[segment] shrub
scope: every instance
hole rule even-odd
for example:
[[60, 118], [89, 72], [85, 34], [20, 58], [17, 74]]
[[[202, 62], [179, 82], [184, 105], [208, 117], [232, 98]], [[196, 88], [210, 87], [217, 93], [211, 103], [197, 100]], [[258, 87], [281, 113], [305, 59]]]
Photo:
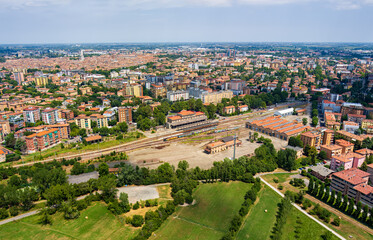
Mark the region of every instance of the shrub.
[[3, 208], [0, 208], [0, 219], [4, 219], [10, 216], [9, 215], [9, 214], [7, 210]]
[[332, 224], [336, 226], [340, 226], [340, 220], [338, 217], [334, 219], [332, 223]]
[[131, 224], [131, 225], [135, 227], [139, 227], [144, 223], [144, 219], [143, 216], [139, 215], [135, 215], [132, 217]]
[[139, 209], [140, 205], [139, 202], [137, 202], [133, 205], [132, 209], [133, 207], [133, 210], [135, 210]]
[[283, 186], [281, 185], [280, 184], [277, 188], [280, 190], [283, 190]]
[[273, 180], [276, 184], [277, 182], [278, 184], [279, 180], [278, 178], [274, 178]]
[[19, 210], [18, 207], [14, 206], [9, 208], [9, 212], [11, 216], [17, 216], [19, 214]]
[[87, 202], [85, 200], [81, 200], [76, 202], [76, 206], [78, 211], [81, 211], [87, 208], [88, 206]]

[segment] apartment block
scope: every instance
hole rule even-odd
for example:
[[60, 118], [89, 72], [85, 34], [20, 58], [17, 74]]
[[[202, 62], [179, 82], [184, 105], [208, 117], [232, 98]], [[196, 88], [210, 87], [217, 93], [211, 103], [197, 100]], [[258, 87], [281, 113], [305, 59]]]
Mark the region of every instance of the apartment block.
[[347, 153], [353, 152], [354, 146], [354, 144], [350, 142], [343, 139], [339, 139], [335, 141], [336, 145], [341, 146], [342, 148], [342, 154]]
[[214, 104], [221, 103], [222, 99], [225, 98], [231, 99], [233, 96], [233, 92], [228, 90], [229, 91], [223, 91], [207, 93], [203, 93], [201, 96], [201, 99], [204, 104], [208, 104], [212, 103]]
[[351, 152], [353, 153], [348, 153], [335, 156], [333, 156], [331, 160], [330, 169], [334, 170], [338, 170], [342, 168], [345, 170], [352, 168], [356, 168], [361, 167], [361, 166], [365, 160], [365, 158], [364, 156], [357, 153]]
[[90, 117], [83, 114], [79, 115], [79, 116], [75, 118], [75, 122], [79, 128], [90, 129], [91, 129], [91, 121]]
[[321, 133], [318, 131], [310, 131], [302, 133], [300, 137], [302, 142], [303, 142], [304, 146], [308, 145], [309, 146], [319, 148], [321, 144]]
[[27, 152], [30, 153], [38, 151], [41, 151], [56, 145], [60, 142], [59, 130], [55, 128], [54, 128], [47, 130], [27, 136], [26, 138]]
[[108, 127], [108, 122], [106, 117], [102, 115], [98, 114], [94, 114], [90, 115], [91, 122], [92, 121], [97, 123], [97, 127], [100, 128], [104, 127]]
[[40, 120], [41, 116], [40, 109], [37, 107], [28, 107], [24, 109], [23, 110], [23, 117], [25, 122], [34, 123], [35, 123]]
[[342, 154], [342, 150], [343, 148], [341, 146], [337, 145], [321, 145], [320, 147], [320, 151], [325, 151], [327, 156], [327, 160], [328, 158], [329, 160], [333, 158], [334, 156]]
[[371, 208], [373, 204], [373, 188], [368, 183], [369, 178], [370, 174], [356, 168], [352, 168], [350, 169], [338, 172], [332, 174], [331, 186], [331, 190], [334, 190], [348, 196], [350, 198], [354, 199], [356, 202], [361, 201], [365, 205], [369, 205]]
[[203, 124], [207, 122], [207, 117], [204, 112], [199, 112], [189, 111], [183, 110], [175, 115], [167, 117], [166, 127], [169, 128], [175, 128], [186, 127]]
[[128, 123], [132, 122], [132, 107], [119, 107], [118, 110], [118, 121], [120, 122], [124, 122]]
[[44, 123], [49, 124], [56, 124], [58, 119], [58, 109], [52, 108], [46, 108], [41, 112], [42, 120]]

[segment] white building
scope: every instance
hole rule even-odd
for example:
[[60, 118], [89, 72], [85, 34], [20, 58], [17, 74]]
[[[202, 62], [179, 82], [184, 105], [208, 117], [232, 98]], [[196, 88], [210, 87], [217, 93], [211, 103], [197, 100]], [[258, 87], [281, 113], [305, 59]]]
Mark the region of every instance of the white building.
[[275, 116], [281, 116], [283, 117], [288, 116], [293, 114], [294, 110], [294, 108], [288, 108], [286, 109], [280, 110], [275, 112], [274, 115]]
[[173, 91], [171, 92], [167, 92], [167, 98], [168, 100], [173, 102], [175, 101], [184, 100], [188, 100], [189, 98], [189, 92], [187, 91]]

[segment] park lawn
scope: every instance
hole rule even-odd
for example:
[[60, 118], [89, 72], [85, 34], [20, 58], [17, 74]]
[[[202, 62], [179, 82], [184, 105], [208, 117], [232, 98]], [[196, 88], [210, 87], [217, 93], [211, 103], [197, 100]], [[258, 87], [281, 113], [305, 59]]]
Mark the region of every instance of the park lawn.
[[39, 224], [38, 222], [39, 216], [37, 215], [25, 218], [16, 222], [13, 222], [0, 226], [0, 239], [71, 239], [131, 239], [140, 230], [133, 228], [124, 226], [117, 217], [108, 211], [104, 203], [93, 203], [93, 205], [82, 211], [79, 218], [74, 220], [64, 220], [62, 213], [57, 213], [51, 217], [53, 217], [53, 224], [45, 226]]
[[[294, 207], [293, 207], [287, 219], [286, 223], [283, 228], [283, 233], [281, 239], [285, 240], [292, 239], [322, 239], [321, 236], [327, 232], [327, 230], [311, 219]], [[333, 240], [338, 240], [338, 238], [333, 235]]]
[[276, 178], [280, 181], [277, 183], [283, 183], [287, 181], [291, 175], [294, 175], [298, 173], [273, 173], [275, 174], [270, 174], [264, 175], [261, 177], [269, 183], [272, 184], [275, 182], [272, 180]]
[[219, 239], [227, 232], [230, 224], [230, 220], [237, 214], [244, 199], [244, 194], [250, 189], [251, 184], [240, 182], [236, 182], [206, 184], [202, 184], [194, 191], [195, 204], [187, 207], [178, 207], [175, 213], [169, 217], [153, 235], [151, 239], [167, 239], [171, 240], [176, 239]]
[[[250, 210], [248, 215], [243, 224], [241, 229], [237, 235], [237, 240], [254, 239], [270, 239], [271, 231], [273, 227], [276, 220], [276, 216], [278, 208], [281, 198], [278, 194], [265, 185], [264, 185], [263, 189], [258, 196], [259, 200]], [[267, 210], [267, 212], [264, 211]]]
[[[347, 239], [350, 235], [351, 236], [355, 239], [368, 240], [373, 239], [373, 235], [367, 232], [350, 222], [345, 219], [349, 216], [347, 216], [343, 213], [337, 215], [332, 212], [331, 213], [331, 221], [328, 223], [318, 218], [318, 216], [314, 215], [314, 217], [318, 219], [332, 229]], [[339, 217], [340, 216], [341, 217], [340, 226], [338, 227], [330, 223], [335, 219]], [[312, 207], [308, 208], [307, 211], [308, 213], [316, 204], [316, 203], [309, 199], [312, 203]], [[322, 208], [326, 208], [322, 205], [321, 206]]]

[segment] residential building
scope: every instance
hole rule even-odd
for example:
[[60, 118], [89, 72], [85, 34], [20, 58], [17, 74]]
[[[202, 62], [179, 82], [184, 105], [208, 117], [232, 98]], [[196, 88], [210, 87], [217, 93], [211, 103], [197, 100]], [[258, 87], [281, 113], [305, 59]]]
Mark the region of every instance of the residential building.
[[170, 92], [171, 91], [167, 92], [167, 98], [168, 100], [173, 102], [183, 100], [188, 100], [189, 98], [189, 91], [172, 91]]
[[31, 106], [33, 107], [28, 107], [24, 109], [23, 110], [23, 117], [25, 122], [31, 123], [35, 123], [40, 120], [41, 116], [40, 109], [37, 107]]
[[236, 109], [235, 111], [235, 106], [226, 106], [225, 108], [224, 106], [223, 113], [229, 115], [235, 113]]
[[354, 144], [350, 142], [343, 139], [339, 139], [335, 141], [336, 145], [341, 146], [342, 148], [342, 154], [347, 153], [353, 152], [354, 146]]
[[225, 91], [223, 91], [207, 93], [202, 93], [201, 98], [201, 99], [204, 104], [208, 104], [212, 103], [214, 104], [221, 103], [222, 99], [225, 98], [231, 99], [233, 96], [233, 92], [229, 90]]
[[75, 118], [75, 122], [79, 128], [90, 129], [91, 129], [91, 121], [90, 117], [83, 114], [80, 115]]
[[307, 145], [312, 147], [319, 148], [321, 144], [321, 133], [318, 131], [306, 131], [308, 132], [301, 133], [301, 135], [300, 137], [305, 147]]
[[46, 108], [41, 112], [42, 120], [44, 123], [49, 124], [56, 124], [58, 119], [58, 109], [52, 108]]
[[69, 139], [70, 137], [70, 125], [68, 124], [58, 124], [54, 125], [46, 125], [46, 128], [49, 129], [58, 129], [59, 131], [59, 132], [60, 139]]
[[125, 84], [124, 89], [125, 95], [135, 96], [136, 97], [143, 96], [143, 89], [142, 85], [138, 84], [127, 84], [129, 83]]
[[350, 133], [354, 134], [356, 130], [360, 129], [359, 128], [359, 124], [355, 122], [347, 121], [343, 121], [343, 130]]
[[370, 136], [364, 135], [359, 135], [353, 134], [343, 130], [338, 130], [335, 135], [344, 139], [348, 141], [361, 143], [364, 139], [368, 138]]
[[60, 142], [59, 130], [55, 128], [51, 128], [53, 129], [46, 130], [38, 133], [35, 133], [26, 137], [27, 152], [30, 153], [38, 151], [41, 151], [56, 145]]
[[22, 84], [24, 81], [24, 76], [23, 72], [14, 72], [13, 75], [15, 81], [17, 81], [18, 85], [22, 85]]
[[108, 122], [106, 117], [100, 114], [92, 114], [91, 116], [90, 114], [91, 123], [92, 121], [97, 123], [97, 127], [99, 128], [108, 127]]
[[35, 77], [34, 81], [36, 85], [36, 86], [41, 87], [39, 86], [44, 86], [48, 84], [48, 78], [46, 77]]
[[320, 151], [324, 151], [326, 154], [327, 159], [332, 159], [335, 155], [339, 155], [342, 154], [342, 149], [344, 148], [338, 145], [321, 145], [320, 147]]
[[325, 129], [327, 130], [322, 131], [322, 144], [325, 145], [329, 145], [333, 142], [334, 136], [334, 131], [329, 129]]
[[342, 155], [333, 156], [331, 160], [330, 169], [334, 170], [338, 170], [342, 168], [342, 169], [347, 170], [347, 169], [361, 167], [361, 166], [365, 160], [365, 158], [364, 156], [357, 153], [351, 152], [353, 153], [341, 154]]
[[61, 117], [62, 119], [71, 120], [69, 119], [74, 119], [74, 112], [70, 110], [61, 110]]
[[245, 112], [249, 110], [248, 105], [240, 105], [242, 106], [238, 106], [239, 111], [241, 112]]
[[368, 182], [370, 174], [356, 168], [352, 168], [350, 169], [338, 172], [332, 174], [331, 186], [331, 190], [334, 190], [348, 196], [348, 198], [354, 199], [356, 203], [360, 201], [364, 204], [366, 204], [371, 207], [373, 203], [373, 187], [369, 186]]
[[167, 91], [165, 87], [161, 85], [151, 84], [151, 91], [154, 98], [162, 97], [166, 97], [167, 93]]
[[355, 122], [359, 124], [359, 126], [362, 122], [362, 121], [366, 119], [366, 116], [365, 115], [353, 114], [347, 114], [348, 121]]
[[118, 121], [120, 122], [124, 122], [128, 123], [132, 122], [132, 107], [119, 107], [118, 110]]
[[373, 126], [373, 120], [369, 119], [366, 119], [362, 120], [361, 124], [361, 128], [366, 130], [368, 128], [372, 126]]
[[344, 103], [343, 103], [341, 108], [341, 112], [343, 116], [350, 114], [364, 115], [364, 110], [363, 106], [359, 103], [350, 103], [346, 102]]

